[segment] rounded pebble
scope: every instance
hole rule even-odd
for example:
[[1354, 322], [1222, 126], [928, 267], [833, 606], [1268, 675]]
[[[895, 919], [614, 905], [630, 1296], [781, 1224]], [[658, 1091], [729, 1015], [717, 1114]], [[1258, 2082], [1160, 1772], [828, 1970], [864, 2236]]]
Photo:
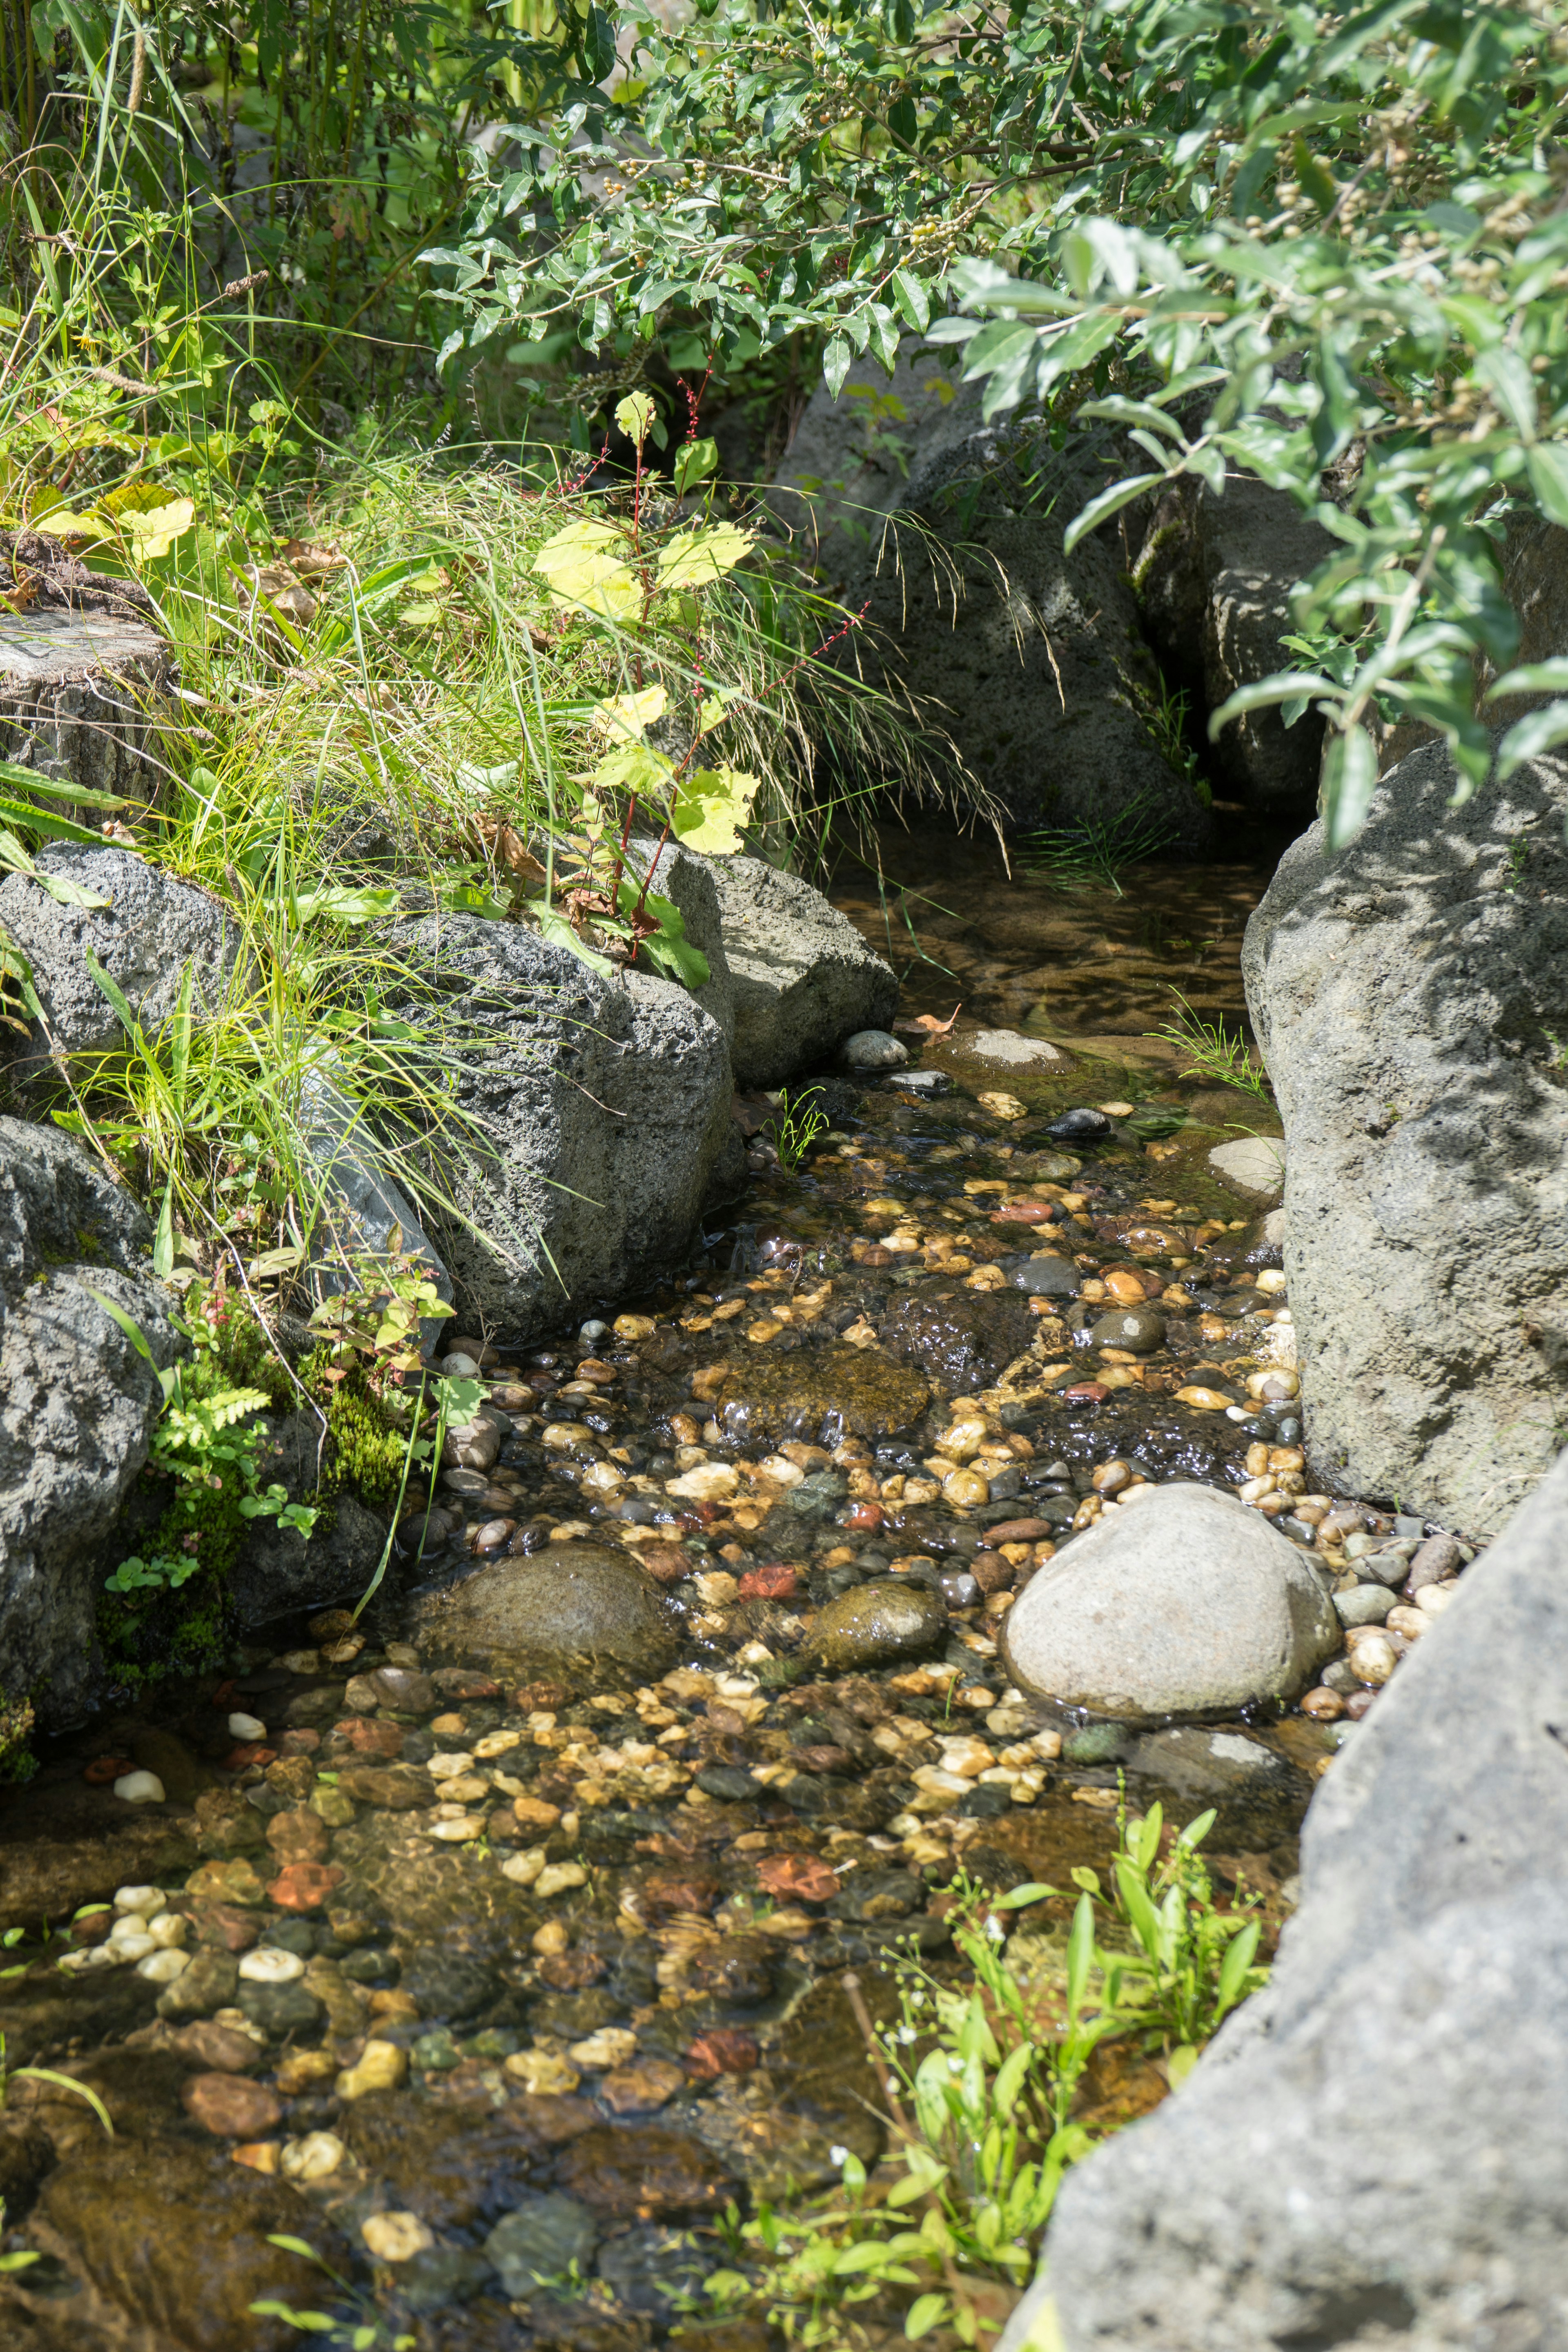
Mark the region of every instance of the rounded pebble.
[[261, 1720], [247, 1713], [236, 1711], [227, 1717], [227, 1731], [236, 1741], [251, 1742], [262, 1740], [267, 1737], [267, 1727]]
[[297, 1981], [305, 1972], [305, 1962], [292, 1952], [271, 1947], [262, 1946], [245, 1953], [238, 1962], [238, 1974], [242, 1980], [265, 1985], [281, 1985]]
[[132, 1805], [162, 1804], [166, 1801], [164, 1785], [155, 1774], [148, 1770], [136, 1769], [117, 1779], [112, 1785], [113, 1796]]
[[434, 2234], [426, 2223], [411, 2211], [372, 2213], [361, 2223], [361, 2234], [367, 2248], [379, 2260], [393, 2263], [405, 2262], [435, 2246]]
[[288, 2179], [307, 2182], [328, 2178], [341, 2168], [347, 2152], [344, 2143], [331, 2132], [323, 2130], [312, 2133], [285, 2144], [281, 2156], [281, 2169]]

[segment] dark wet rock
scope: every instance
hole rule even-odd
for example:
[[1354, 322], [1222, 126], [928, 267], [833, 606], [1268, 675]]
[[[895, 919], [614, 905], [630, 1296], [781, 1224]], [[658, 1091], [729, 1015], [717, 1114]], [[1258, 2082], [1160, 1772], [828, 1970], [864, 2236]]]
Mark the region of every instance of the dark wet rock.
[[421, 2018], [461, 2023], [479, 2017], [495, 1999], [500, 1981], [491, 1962], [475, 1954], [444, 1948], [420, 1947], [408, 1951], [398, 1981], [417, 2005]]
[[1138, 1356], [1155, 1352], [1165, 1343], [1166, 1319], [1151, 1308], [1118, 1308], [1099, 1318], [1089, 1330], [1089, 1343], [1096, 1347], [1120, 1349]]
[[604, 2027], [623, 2021], [624, 2014], [619, 2000], [608, 1990], [592, 1987], [574, 1993], [552, 1992], [534, 1999], [530, 2007], [530, 2022], [533, 2030], [573, 2039], [585, 2038]]
[[946, 1632], [946, 1612], [940, 1599], [923, 1587], [905, 1580], [879, 1580], [837, 1596], [818, 1613], [810, 1633], [808, 1647], [832, 1671], [847, 1671], [929, 1652]]
[[1108, 1515], [1034, 1574], [1007, 1613], [1000, 1647], [1013, 1680], [1025, 1693], [1127, 1720], [1218, 1712], [1297, 1693], [1314, 1668], [1340, 1646], [1338, 1621], [1312, 1569], [1298, 1549], [1242, 1503], [1211, 1487], [1173, 1483], [1146, 1500]]
[[[151, 1275], [152, 1226], [144, 1214], [74, 1139], [53, 1129], [0, 1118], [0, 1692], [32, 1695], [46, 1725], [78, 1717], [94, 1689], [95, 1611], [104, 1576], [120, 1555], [106, 1559], [113, 1519], [143, 1463], [163, 1399], [157, 1371], [93, 1294], [100, 1293], [142, 1328], [157, 1367], [171, 1364], [181, 1344], [171, 1322], [172, 1297]], [[37, 886], [13, 875], [3, 891], [31, 893], [57, 919], [76, 912], [55, 906]], [[89, 975], [81, 982], [108, 1012]]]
[[727, 1367], [711, 1409], [728, 1438], [743, 1444], [795, 1439], [831, 1446], [852, 1435], [878, 1441], [916, 1423], [930, 1401], [930, 1387], [916, 1373], [876, 1352], [832, 1342], [780, 1355], [757, 1349]]
[[1011, 1289], [983, 1291], [956, 1286], [933, 1292], [911, 1292], [893, 1307], [883, 1325], [882, 1339], [889, 1352], [917, 1365], [955, 1393], [973, 1393], [994, 1383], [1004, 1369], [1030, 1346], [1037, 1322], [1021, 1296]]
[[[319, 2305], [321, 2273], [316, 2266], [268, 2242], [273, 2233], [300, 2234], [300, 2203], [288, 2186], [234, 2164], [226, 2153], [176, 2142], [103, 2141], [100, 2136], [49, 2177], [39, 2197], [37, 2216], [68, 2260], [129, 2318], [188, 2352], [280, 2352], [298, 2339], [280, 2321], [253, 2317], [249, 2304], [268, 2297], [311, 2309]], [[310, 2229], [310, 2242], [339, 2270], [346, 2260], [333, 2231], [317, 2220]]]
[[487, 2226], [525, 2197], [541, 2167], [541, 2145], [514, 2103], [494, 2113], [462, 2103], [438, 2103], [397, 2093], [374, 2092], [348, 2105], [339, 2129], [367, 2174], [385, 2188], [395, 2206], [415, 2211], [434, 2230], [467, 2230]]
[[1079, 1271], [1069, 1259], [1047, 1254], [1039, 1254], [1012, 1270], [1007, 1276], [1010, 1285], [1030, 1296], [1067, 1298], [1078, 1297], [1082, 1285]]
[[[385, 1548], [387, 1525], [349, 1491], [333, 1496], [331, 1523], [318, 1526], [309, 1539], [271, 1519], [257, 1519], [229, 1574], [228, 1590], [239, 1624], [261, 1628], [291, 1610], [321, 1607], [335, 1601], [355, 1597], [366, 1588]], [[305, 1499], [316, 1490], [321, 1430], [315, 1414], [301, 1412], [271, 1423], [273, 1460], [261, 1459], [264, 1483], [279, 1480], [295, 1499]]]
[[732, 2191], [732, 2183], [723, 2166], [699, 2142], [658, 2124], [595, 2127], [572, 2142], [558, 2166], [558, 2179], [566, 2191], [603, 2216], [659, 2218], [721, 2210]]
[[91, 1788], [78, 1780], [53, 1780], [5, 1790], [0, 1799], [0, 1926], [24, 1925], [34, 1930], [42, 1920], [63, 1921], [83, 1904], [108, 1899], [121, 1885], [178, 1883], [198, 1860], [194, 1821], [165, 1807], [130, 1807], [103, 1788]]
[[696, 1785], [705, 1793], [725, 1803], [745, 1803], [760, 1795], [760, 1786], [750, 1772], [740, 1767], [711, 1765], [700, 1769], [696, 1777]]
[[1247, 929], [1243, 961], [1248, 1003], [1286, 1124], [1285, 1266], [1298, 1340], [1305, 1420], [1318, 1472], [1349, 1493], [1398, 1496], [1405, 1511], [1484, 1534], [1495, 1531], [1554, 1461], [1568, 1389], [1568, 1309], [1562, 1285], [1568, 1115], [1557, 1037], [1568, 1036], [1568, 763], [1553, 756], [1524, 763], [1507, 782], [1453, 806], [1458, 773], [1441, 743], [1415, 751], [1381, 781], [1365, 824], [1348, 847], [1331, 853], [1318, 823], [1291, 845]]
[[453, 2305], [462, 2305], [494, 2282], [494, 2265], [475, 2249], [439, 2246], [425, 2249], [399, 2266], [397, 2282], [400, 2297], [409, 2311], [419, 2315], [435, 2313]]
[[600, 2239], [599, 2222], [585, 2205], [557, 2191], [530, 2196], [499, 2221], [485, 2241], [485, 2252], [509, 2295], [522, 2299], [536, 2292], [542, 2283], [564, 2273], [574, 2261], [585, 2271]]
[[340, 1771], [338, 1786], [345, 1796], [386, 1811], [409, 1811], [428, 1806], [434, 1793], [428, 1777], [410, 1768], [399, 1766], [352, 1765]]
[[700, 2290], [701, 2282], [712, 2265], [692, 2243], [688, 2234], [653, 2227], [628, 2231], [610, 2240], [600, 2252], [596, 2271], [613, 2290], [619, 2304], [658, 2321], [668, 2320], [683, 2301]]
[[11, 2115], [0, 2120], [0, 2202], [9, 2225], [14, 2227], [30, 2209], [36, 2189], [57, 2159], [53, 2142], [41, 2123], [28, 2116]]
[[88, 2048], [133, 2031], [151, 2021], [159, 1990], [126, 1968], [71, 1978], [61, 1976], [51, 1967], [0, 1985], [0, 2032], [5, 2035], [5, 2064], [52, 2063], [68, 2051]]
[[323, 2014], [322, 2004], [300, 1981], [278, 1986], [241, 1982], [235, 2002], [242, 2013], [273, 2040], [284, 2040], [291, 2033], [310, 2033], [318, 2024]]
[[515, 1965], [539, 1923], [538, 1913], [527, 1895], [492, 1867], [480, 1873], [467, 1864], [459, 1851], [399, 1839], [389, 1853], [378, 1841], [373, 1828], [357, 1826], [354, 1832], [339, 1832], [335, 1849], [343, 1855], [347, 1843], [357, 1879], [393, 1922], [397, 1953], [405, 1967], [416, 1965], [419, 1955], [429, 1950], [467, 1956], [502, 1972]]
[[1384, 1689], [1314, 1799], [1302, 1840], [1302, 1893], [1268, 1987], [1230, 2021], [1174, 2099], [1069, 2175], [1053, 2220], [1047, 2259], [1066, 2339], [1077, 2351], [1262, 2352], [1293, 2342], [1549, 2346], [1560, 2330], [1563, 2265], [1556, 2216], [1567, 2207], [1568, 1902], [1554, 1862], [1568, 1836], [1568, 1780], [1562, 1746], [1562, 1562], [1568, 1507], [1568, 1458], [1467, 1576], [1458, 1597]]
[[1114, 1132], [1114, 1123], [1107, 1114], [1097, 1109], [1080, 1107], [1069, 1109], [1049, 1123], [1046, 1131], [1054, 1140], [1075, 1143], [1089, 1143], [1107, 1139]]
[[159, 2015], [173, 2021], [210, 2016], [235, 2002], [238, 1989], [237, 1961], [231, 1953], [216, 1947], [195, 1950], [185, 1970], [156, 1996]]
[[1127, 1744], [1123, 1759], [1129, 1773], [1145, 1776], [1161, 1792], [1168, 1814], [1184, 1820], [1212, 1805], [1219, 1815], [1211, 1843], [1224, 1848], [1246, 1830], [1250, 1844], [1269, 1843], [1289, 1835], [1305, 1788], [1300, 1773], [1272, 1748], [1239, 1731], [1188, 1726], [1170, 1727], [1143, 1735]]
[[445, 1649], [613, 1662], [638, 1675], [656, 1675], [673, 1662], [678, 1640], [675, 1621], [658, 1586], [622, 1551], [581, 1541], [550, 1545], [542, 1554], [500, 1559], [446, 1592], [423, 1598], [416, 1607], [421, 1638]]
[[829, 1916], [858, 1924], [903, 1917], [923, 1905], [925, 1890], [921, 1882], [908, 1872], [892, 1871], [857, 1872], [826, 1906]]

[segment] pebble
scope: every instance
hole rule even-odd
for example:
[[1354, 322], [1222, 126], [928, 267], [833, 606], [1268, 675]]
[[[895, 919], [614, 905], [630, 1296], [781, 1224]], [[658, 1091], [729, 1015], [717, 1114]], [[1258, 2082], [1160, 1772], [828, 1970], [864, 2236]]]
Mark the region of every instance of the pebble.
[[254, 1716], [241, 1712], [233, 1712], [227, 1717], [227, 1729], [231, 1738], [245, 1742], [263, 1741], [267, 1737], [267, 1726]]
[[1392, 1643], [1384, 1635], [1373, 1634], [1358, 1643], [1352, 1654], [1352, 1664], [1359, 1680], [1365, 1685], [1380, 1686], [1392, 1677], [1397, 1663], [1397, 1654]]
[[285, 2143], [281, 2152], [281, 2169], [286, 2178], [307, 2183], [329, 2178], [342, 2167], [347, 2155], [345, 2145], [337, 2136], [323, 2129]]
[[525, 2090], [536, 2096], [554, 2097], [567, 2095], [578, 2089], [581, 2080], [580, 2073], [558, 2053], [536, 2049], [511, 2054], [503, 2063], [505, 2072], [521, 2083]]
[[335, 2093], [341, 2098], [353, 2102], [372, 2093], [395, 2089], [405, 2082], [408, 2069], [407, 2054], [401, 2047], [386, 2041], [368, 2040], [358, 2061], [336, 2075]]
[[1394, 1602], [1394, 1596], [1388, 1588], [1379, 1583], [1357, 1584], [1347, 1591], [1338, 1591], [1331, 1596], [1334, 1608], [1342, 1623], [1347, 1627], [1380, 1624], [1385, 1621]]
[[279, 2124], [283, 2113], [282, 2102], [271, 2089], [239, 2075], [226, 2072], [200, 2074], [187, 2079], [179, 2095], [186, 2110], [198, 2124], [216, 2136], [245, 2140], [258, 2138]]
[[378, 2260], [402, 2263], [433, 2248], [437, 2242], [433, 2232], [425, 2221], [410, 2210], [395, 2210], [370, 2214], [361, 2222], [361, 2234], [367, 2248]]
[[115, 1780], [112, 1785], [112, 1794], [128, 1804], [137, 1805], [153, 1804], [163, 1805], [166, 1801], [164, 1786], [157, 1775], [149, 1770], [134, 1769]]
[[878, 1071], [906, 1066], [909, 1057], [907, 1051], [899, 1040], [885, 1031], [864, 1030], [852, 1034], [840, 1048], [840, 1057], [846, 1066], [853, 1070]]
[[259, 1946], [245, 1954], [237, 1963], [240, 1980], [266, 1985], [281, 1985], [295, 1982], [305, 1974], [305, 1962], [292, 1952], [267, 1946]]
[[112, 1897], [113, 1909], [118, 1913], [148, 1916], [163, 1914], [165, 1903], [163, 1890], [149, 1885], [128, 1885], [119, 1889]]
[[190, 1965], [189, 1957], [182, 1950], [168, 1946], [152, 1951], [137, 1962], [136, 1974], [147, 1980], [163, 1986], [171, 1984], [186, 1971]]

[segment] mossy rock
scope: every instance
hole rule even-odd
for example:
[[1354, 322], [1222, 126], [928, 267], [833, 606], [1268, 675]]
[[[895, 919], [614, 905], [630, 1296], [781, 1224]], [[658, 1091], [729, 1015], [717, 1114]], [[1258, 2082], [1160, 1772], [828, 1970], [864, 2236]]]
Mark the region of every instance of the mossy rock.
[[917, 1422], [930, 1402], [931, 1386], [920, 1374], [876, 1351], [831, 1343], [773, 1356], [756, 1349], [755, 1359], [729, 1365], [712, 1403], [714, 1414], [728, 1439], [740, 1444], [798, 1439], [831, 1446], [848, 1436], [879, 1440]]

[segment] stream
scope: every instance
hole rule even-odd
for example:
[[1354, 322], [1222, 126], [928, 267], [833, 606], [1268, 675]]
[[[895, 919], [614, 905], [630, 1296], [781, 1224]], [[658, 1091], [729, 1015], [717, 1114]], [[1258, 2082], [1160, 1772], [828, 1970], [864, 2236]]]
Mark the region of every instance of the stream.
[[[842, 1977], [857, 1969], [874, 2016], [893, 2005], [881, 1956], [910, 1939], [941, 1968], [954, 1870], [997, 1889], [1036, 1880], [1067, 1891], [1027, 1915], [1038, 1967], [1058, 1965], [1078, 1866], [1103, 1869], [1115, 1845], [1119, 1787], [1179, 1822], [1216, 1809], [1205, 1852], [1217, 1891], [1262, 1896], [1268, 1949], [1289, 1905], [1310, 1793], [1381, 1685], [1342, 1653], [1300, 1708], [1133, 1731], [1029, 1702], [1010, 1684], [997, 1642], [1017, 1594], [1057, 1549], [1143, 1485], [1195, 1479], [1245, 1497], [1344, 1581], [1357, 1558], [1427, 1531], [1314, 1486], [1301, 1446], [1288, 1293], [1264, 1208], [1210, 1164], [1215, 1146], [1279, 1130], [1268, 1099], [1193, 1075], [1158, 1030], [1180, 990], [1201, 1019], [1238, 1022], [1240, 937], [1280, 845], [1237, 831], [1228, 856], [1071, 891], [1005, 873], [994, 844], [887, 832], [881, 870], [846, 869], [833, 897], [900, 973], [906, 1069], [821, 1079], [822, 1133], [792, 1168], [769, 1145], [775, 1105], [741, 1097], [751, 1183], [665, 1282], [541, 1343], [447, 1328], [491, 1387], [489, 1429], [447, 1470], [420, 1561], [408, 1556], [356, 1626], [344, 1606], [284, 1622], [202, 1683], [170, 1686], [42, 1747], [35, 1780], [0, 1793], [0, 2024], [7, 2063], [62, 2070], [102, 2100], [115, 2136], [62, 2084], [14, 2077], [0, 2124], [5, 2251], [41, 2258], [0, 2276], [0, 2339], [18, 2352], [264, 2352], [303, 2338], [257, 2300], [385, 2325], [428, 2352], [632, 2352], [671, 2333], [720, 2352], [766, 2352], [760, 2325], [691, 2318], [703, 2275], [730, 2263], [725, 2209], [832, 2185], [847, 2148], [870, 2162], [882, 2146], [873, 2078]], [[1086, 2082], [1085, 2115], [1103, 2129], [1164, 2095], [1158, 2065], [1107, 2048]], [[153, 1774], [162, 1802], [114, 1794], [130, 1773]], [[552, 1612], [576, 1629], [579, 1663], [565, 1663]], [[336, 2275], [271, 2242], [302, 2240]], [[1393, 1665], [1420, 1630], [1384, 1636]]]

